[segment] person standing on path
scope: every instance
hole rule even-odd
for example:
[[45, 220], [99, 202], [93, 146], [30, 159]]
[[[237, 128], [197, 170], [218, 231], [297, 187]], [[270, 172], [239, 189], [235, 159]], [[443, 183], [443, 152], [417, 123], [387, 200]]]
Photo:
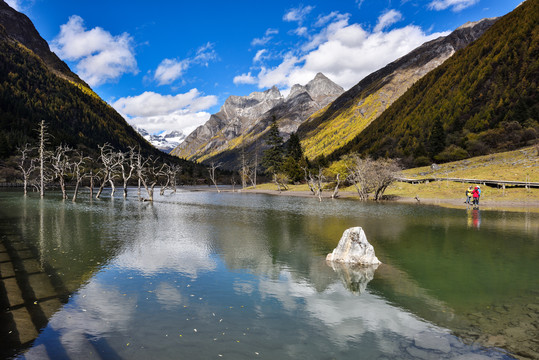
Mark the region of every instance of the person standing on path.
[[480, 186], [477, 186], [478, 196], [477, 201], [477, 205], [479, 205], [479, 201], [481, 196], [481, 190]]
[[465, 193], [466, 194], [466, 198], [465, 203], [469, 205], [470, 203], [471, 205], [472, 195], [472, 186], [469, 186]]
[[475, 187], [473, 191], [472, 190], [473, 204], [474, 206], [478, 205], [478, 201], [479, 197], [478, 187]]

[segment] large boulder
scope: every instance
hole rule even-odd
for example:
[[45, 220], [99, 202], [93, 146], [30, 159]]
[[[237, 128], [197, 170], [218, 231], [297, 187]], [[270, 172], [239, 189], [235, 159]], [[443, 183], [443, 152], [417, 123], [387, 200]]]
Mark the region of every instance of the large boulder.
[[332, 253], [328, 254], [326, 258], [327, 261], [362, 265], [376, 265], [381, 263], [375, 255], [373, 246], [369, 243], [363, 230], [361, 227], [355, 227], [345, 230], [337, 246]]

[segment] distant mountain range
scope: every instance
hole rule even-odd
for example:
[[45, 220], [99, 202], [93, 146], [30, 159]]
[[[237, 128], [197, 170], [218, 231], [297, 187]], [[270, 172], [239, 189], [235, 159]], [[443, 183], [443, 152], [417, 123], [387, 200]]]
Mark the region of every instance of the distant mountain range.
[[230, 96], [225, 102], [218, 113], [211, 115], [210, 119], [187, 137], [171, 154], [188, 159], [203, 161], [209, 159], [217, 159], [229, 168], [234, 167], [241, 149], [250, 153], [254, 152], [258, 145], [263, 146], [263, 138], [273, 121], [277, 122], [281, 134], [286, 140], [291, 133], [296, 131], [300, 124], [310, 115], [326, 106], [344, 92], [343, 88], [333, 82], [320, 72], [310, 82], [303, 86], [298, 84], [294, 85], [286, 99], [275, 86], [263, 92], [254, 92], [247, 96]]
[[498, 19], [485, 19], [477, 22], [465, 24], [448, 35], [426, 43], [404, 56], [366, 77], [346, 92], [322, 74], [317, 74], [315, 78], [305, 86], [294, 85], [285, 99], [276, 87], [244, 97], [231, 96], [225, 102], [221, 110], [187, 137], [171, 154], [188, 159], [203, 161], [218, 161], [230, 168], [236, 167], [241, 152], [252, 154], [264, 150], [264, 136], [273, 119], [277, 122], [282, 137], [286, 140], [292, 131], [298, 133], [306, 156], [311, 159], [332, 154], [336, 150], [345, 146], [372, 123], [416, 82], [430, 72], [438, 67], [457, 52], [480, 38]]
[[145, 129], [134, 126], [135, 130], [147, 140], [151, 144], [158, 149], [166, 153], [169, 153], [181, 143], [186, 137], [184, 133], [180, 131], [165, 131], [158, 134], [149, 134]]
[[[462, 159], [468, 157], [512, 149], [537, 142], [539, 138], [539, 104], [537, 96], [539, 74], [538, 47], [539, 1], [524, 1], [512, 12], [499, 19], [487, 19], [463, 25], [447, 36], [425, 43], [408, 54], [366, 77], [345, 93], [321, 73], [305, 87], [295, 85], [286, 99], [275, 87], [262, 93], [254, 93], [246, 97], [229, 97], [219, 112], [191, 134], [171, 153], [178, 156], [205, 161], [218, 161], [231, 168], [237, 167], [240, 153], [260, 153], [264, 148], [264, 135], [274, 118], [285, 141], [291, 132], [297, 132], [306, 155], [310, 159], [325, 158], [334, 161], [349, 153], [357, 153], [379, 157], [399, 158], [404, 165], [411, 166]], [[322, 102], [313, 92], [323, 96]]]

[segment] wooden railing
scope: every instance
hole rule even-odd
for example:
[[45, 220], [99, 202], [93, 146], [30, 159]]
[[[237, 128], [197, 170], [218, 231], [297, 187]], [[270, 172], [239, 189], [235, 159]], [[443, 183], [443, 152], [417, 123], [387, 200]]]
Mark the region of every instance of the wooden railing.
[[465, 183], [479, 184], [494, 187], [498, 187], [503, 188], [507, 186], [515, 187], [534, 188], [539, 188], [539, 182], [515, 181], [502, 180], [488, 179], [480, 179], [458, 178], [446, 178], [436, 177], [416, 179], [404, 178], [398, 177], [397, 181], [409, 183], [414, 184], [425, 183], [437, 181], [449, 181]]

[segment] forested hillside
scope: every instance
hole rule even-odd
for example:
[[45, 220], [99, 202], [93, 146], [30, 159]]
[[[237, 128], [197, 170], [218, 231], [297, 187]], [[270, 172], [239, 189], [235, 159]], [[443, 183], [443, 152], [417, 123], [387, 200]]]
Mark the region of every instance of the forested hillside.
[[539, 62], [539, 0], [528, 0], [499, 20], [474, 43], [454, 55], [443, 64], [418, 81], [374, 122], [345, 146], [332, 153], [328, 158], [335, 160], [346, 153], [357, 152], [374, 156], [400, 158], [409, 166], [426, 164], [432, 161], [442, 162], [517, 148], [537, 141], [539, 130], [539, 105], [538, 100]]
[[298, 128], [298, 132], [307, 157], [312, 159], [322, 155], [327, 155], [346, 144], [373, 122], [394, 102], [408, 90], [414, 83], [448, 59], [457, 51], [467, 46], [481, 36], [498, 19], [494, 18], [466, 24], [460, 27], [447, 36], [441, 37], [425, 43], [407, 54], [366, 77], [339, 97], [329, 106], [313, 115]]
[[119, 114], [88, 88], [76, 83], [72, 83], [60, 78], [48, 70], [41, 59], [22, 45], [8, 37], [4, 28], [0, 26], [0, 156], [4, 159], [14, 154], [17, 147], [29, 142], [35, 142], [37, 135], [36, 129], [41, 120], [45, 120], [51, 135], [51, 145], [63, 143], [90, 152], [97, 149], [97, 145], [106, 142], [120, 149], [125, 149], [129, 146], [139, 145], [148, 152], [154, 152], [153, 148], [133, 129], [125, 121]]

